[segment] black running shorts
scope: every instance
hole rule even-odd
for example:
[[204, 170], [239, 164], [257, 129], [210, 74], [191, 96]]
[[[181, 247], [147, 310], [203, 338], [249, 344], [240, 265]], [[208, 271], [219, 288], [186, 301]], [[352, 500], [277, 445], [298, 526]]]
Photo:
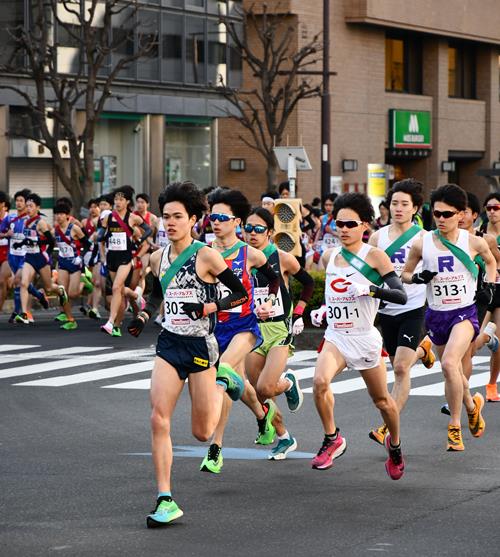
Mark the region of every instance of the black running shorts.
[[378, 315], [379, 319], [378, 323], [380, 327], [385, 349], [391, 357], [395, 355], [396, 351], [399, 346], [407, 347], [415, 351], [425, 335], [425, 327], [424, 322], [425, 314], [424, 307], [402, 313], [398, 315], [388, 315], [380, 313]]

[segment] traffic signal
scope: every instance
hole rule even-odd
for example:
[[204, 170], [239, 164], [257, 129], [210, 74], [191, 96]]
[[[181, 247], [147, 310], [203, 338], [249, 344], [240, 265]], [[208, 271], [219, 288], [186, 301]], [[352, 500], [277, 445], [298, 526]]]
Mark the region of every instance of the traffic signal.
[[300, 256], [302, 252], [301, 243], [301, 199], [291, 198], [279, 199], [275, 201], [274, 224], [274, 243], [278, 248], [295, 256]]

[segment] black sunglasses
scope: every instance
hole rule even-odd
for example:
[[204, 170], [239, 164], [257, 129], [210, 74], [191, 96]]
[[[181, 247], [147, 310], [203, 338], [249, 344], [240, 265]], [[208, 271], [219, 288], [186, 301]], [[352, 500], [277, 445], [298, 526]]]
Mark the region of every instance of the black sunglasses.
[[362, 224], [363, 222], [364, 221], [350, 220], [337, 220], [336, 219], [335, 224], [337, 228], [344, 228], [353, 229]]
[[259, 225], [245, 224], [244, 229], [245, 232], [248, 233], [254, 232], [258, 234], [262, 234], [268, 230], [268, 227], [263, 225]]
[[458, 214], [458, 212], [452, 211], [444, 211], [434, 210], [433, 213], [434, 217], [438, 218], [442, 217], [446, 219], [448, 219], [454, 216], [454, 215]]
[[211, 213], [209, 217], [210, 222], [214, 222], [218, 221], [222, 223], [223, 222], [227, 222], [236, 218], [235, 216], [222, 213]]

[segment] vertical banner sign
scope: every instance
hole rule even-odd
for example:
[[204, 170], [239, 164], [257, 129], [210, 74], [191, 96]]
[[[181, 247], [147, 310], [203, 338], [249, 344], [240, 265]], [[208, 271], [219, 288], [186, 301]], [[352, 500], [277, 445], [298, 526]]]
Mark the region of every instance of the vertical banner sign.
[[386, 194], [387, 172], [385, 165], [377, 163], [372, 163], [367, 165], [368, 170], [367, 185], [367, 193], [371, 200], [376, 213], [378, 217], [378, 206], [381, 201], [385, 199]]

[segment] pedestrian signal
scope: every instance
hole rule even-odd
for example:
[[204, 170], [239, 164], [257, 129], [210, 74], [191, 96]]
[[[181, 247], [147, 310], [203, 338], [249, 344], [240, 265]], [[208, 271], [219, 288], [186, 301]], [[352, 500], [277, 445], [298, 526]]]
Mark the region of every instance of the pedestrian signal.
[[301, 221], [301, 199], [279, 199], [275, 201], [274, 224], [274, 243], [278, 248], [295, 256], [300, 256], [302, 252], [301, 243], [301, 229], [300, 225]]

